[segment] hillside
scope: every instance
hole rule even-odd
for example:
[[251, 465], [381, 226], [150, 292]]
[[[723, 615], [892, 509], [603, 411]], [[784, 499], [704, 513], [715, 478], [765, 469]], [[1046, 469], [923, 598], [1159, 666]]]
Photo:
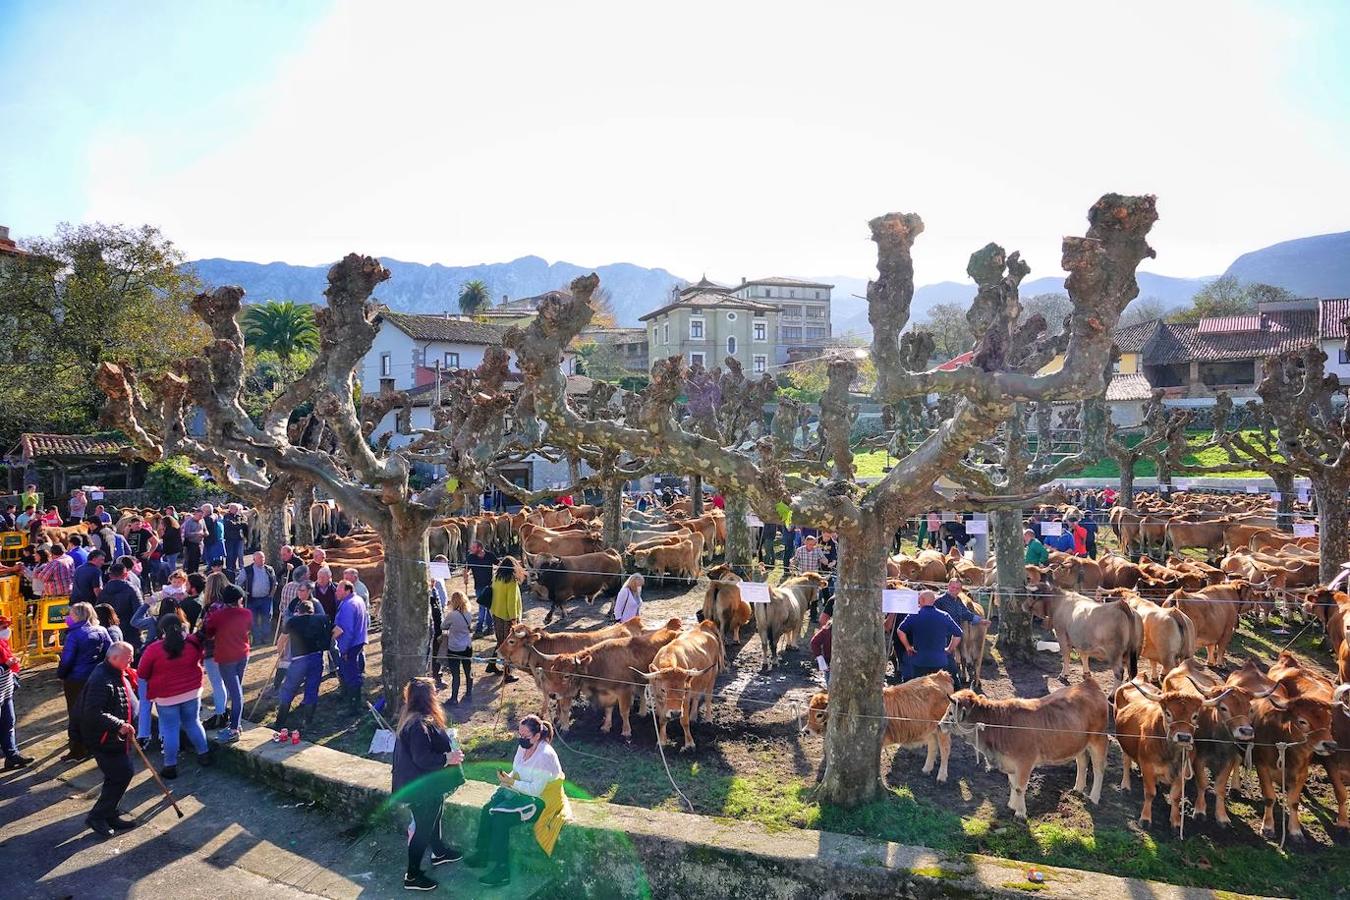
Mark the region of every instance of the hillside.
[[1279, 243], [1241, 255], [1230, 265], [1225, 274], [1233, 275], [1245, 282], [1260, 282], [1282, 287], [1301, 297], [1350, 297], [1350, 231], [1295, 239]]

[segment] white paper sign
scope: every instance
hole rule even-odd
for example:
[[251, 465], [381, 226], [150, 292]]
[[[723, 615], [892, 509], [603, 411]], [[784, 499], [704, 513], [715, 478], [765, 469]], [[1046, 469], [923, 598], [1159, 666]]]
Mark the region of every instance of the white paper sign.
[[815, 657], [819, 671], [823, 674], [827, 674], [829, 667], [824, 655]]
[[1298, 501], [1305, 503], [1309, 502], [1309, 493], [1307, 489], [1300, 489], [1298, 492]]
[[746, 522], [749, 527], [762, 527], [764, 524], [763, 520], [753, 513], [747, 513], [746, 518]]
[[1058, 536], [1062, 534], [1062, 524], [1059, 522], [1043, 522], [1040, 527], [1042, 536]]
[[434, 561], [429, 564], [429, 574], [432, 579], [444, 581], [451, 579], [451, 569], [449, 564], [445, 562]]
[[964, 524], [967, 534], [971, 535], [984, 534], [988, 534], [988, 522], [985, 520], [972, 520]]
[[392, 753], [395, 748], [395, 734], [392, 730], [379, 729], [373, 734], [368, 754], [372, 754]]
[[1246, 494], [1258, 494], [1259, 490], [1256, 486], [1252, 485], [1248, 485], [1246, 488]]
[[1270, 493], [1270, 498], [1272, 502], [1279, 503], [1282, 499], [1282, 493], [1277, 491]]
[[1295, 537], [1316, 537], [1316, 526], [1311, 523], [1297, 523], [1293, 525], [1293, 533]]
[[915, 613], [919, 610], [918, 599], [918, 592], [911, 589], [884, 589], [882, 593], [882, 604], [884, 613], [895, 613], [906, 614]]
[[943, 511], [941, 514], [941, 521], [946, 522], [951, 522], [956, 521], [956, 513], [949, 511]]
[[740, 582], [739, 587], [740, 595], [743, 601], [749, 604], [767, 604], [771, 601], [768, 583]]

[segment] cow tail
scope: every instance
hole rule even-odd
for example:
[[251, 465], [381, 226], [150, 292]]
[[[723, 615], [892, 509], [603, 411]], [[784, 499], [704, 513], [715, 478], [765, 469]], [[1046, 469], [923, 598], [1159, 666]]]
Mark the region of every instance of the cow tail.
[[1187, 658], [1193, 655], [1197, 645], [1197, 635], [1195, 625], [1192, 619], [1183, 611], [1178, 606], [1177, 611], [1181, 617], [1181, 627], [1184, 649], [1188, 650]]
[[1138, 665], [1143, 636], [1142, 618], [1131, 608], [1124, 598], [1118, 601], [1127, 617], [1129, 629], [1128, 662], [1127, 672], [1132, 681], [1138, 674]]

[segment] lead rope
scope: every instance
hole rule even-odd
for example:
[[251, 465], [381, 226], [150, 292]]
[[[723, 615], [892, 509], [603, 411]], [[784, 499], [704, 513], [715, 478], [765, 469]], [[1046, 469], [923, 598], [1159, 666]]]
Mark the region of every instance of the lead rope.
[[647, 705], [653, 720], [657, 741], [657, 745], [666, 774], [674, 790], [688, 808], [691, 813], [696, 812], [693, 805], [676, 783], [670, 771], [664, 750], [664, 734], [655, 709], [654, 699], [651, 692], [650, 683], [644, 686], [644, 701]]
[[1188, 806], [1194, 813], [1194, 804], [1189, 801], [1186, 794], [1185, 786], [1187, 781], [1193, 778], [1194, 774], [1193, 763], [1191, 757], [1192, 747], [1188, 744], [1180, 744], [1182, 758], [1180, 773], [1181, 781], [1179, 811], [1180, 817], [1179, 839], [1184, 840], [1185, 824]]
[[1277, 760], [1277, 766], [1281, 773], [1281, 792], [1280, 799], [1284, 814], [1282, 824], [1282, 828], [1280, 840], [1280, 848], [1284, 850], [1288, 828], [1289, 808], [1287, 796], [1286, 780], [1287, 776], [1286, 767], [1286, 751], [1290, 744], [1285, 742], [1277, 742], [1276, 746], [1278, 755]]

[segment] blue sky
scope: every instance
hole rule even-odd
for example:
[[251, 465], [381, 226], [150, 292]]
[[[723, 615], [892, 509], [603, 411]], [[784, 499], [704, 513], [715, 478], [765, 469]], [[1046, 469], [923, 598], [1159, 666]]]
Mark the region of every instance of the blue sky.
[[0, 1], [0, 220], [20, 235], [45, 234], [60, 220], [157, 223], [191, 255], [318, 263], [352, 250], [421, 261], [466, 264], [534, 254], [591, 266], [621, 260], [724, 279], [768, 273], [867, 275], [873, 258], [864, 222], [885, 210], [917, 210], [929, 225], [915, 253], [920, 280], [961, 279], [967, 254], [990, 239], [1024, 251], [1038, 276], [1057, 271], [1059, 235], [1082, 230], [1084, 210], [1104, 190], [1151, 191], [1161, 196], [1154, 272], [1212, 275], [1243, 251], [1286, 238], [1350, 228], [1350, 3], [914, 4], [720, 3], [451, 4], [320, 2], [110, 4]]

